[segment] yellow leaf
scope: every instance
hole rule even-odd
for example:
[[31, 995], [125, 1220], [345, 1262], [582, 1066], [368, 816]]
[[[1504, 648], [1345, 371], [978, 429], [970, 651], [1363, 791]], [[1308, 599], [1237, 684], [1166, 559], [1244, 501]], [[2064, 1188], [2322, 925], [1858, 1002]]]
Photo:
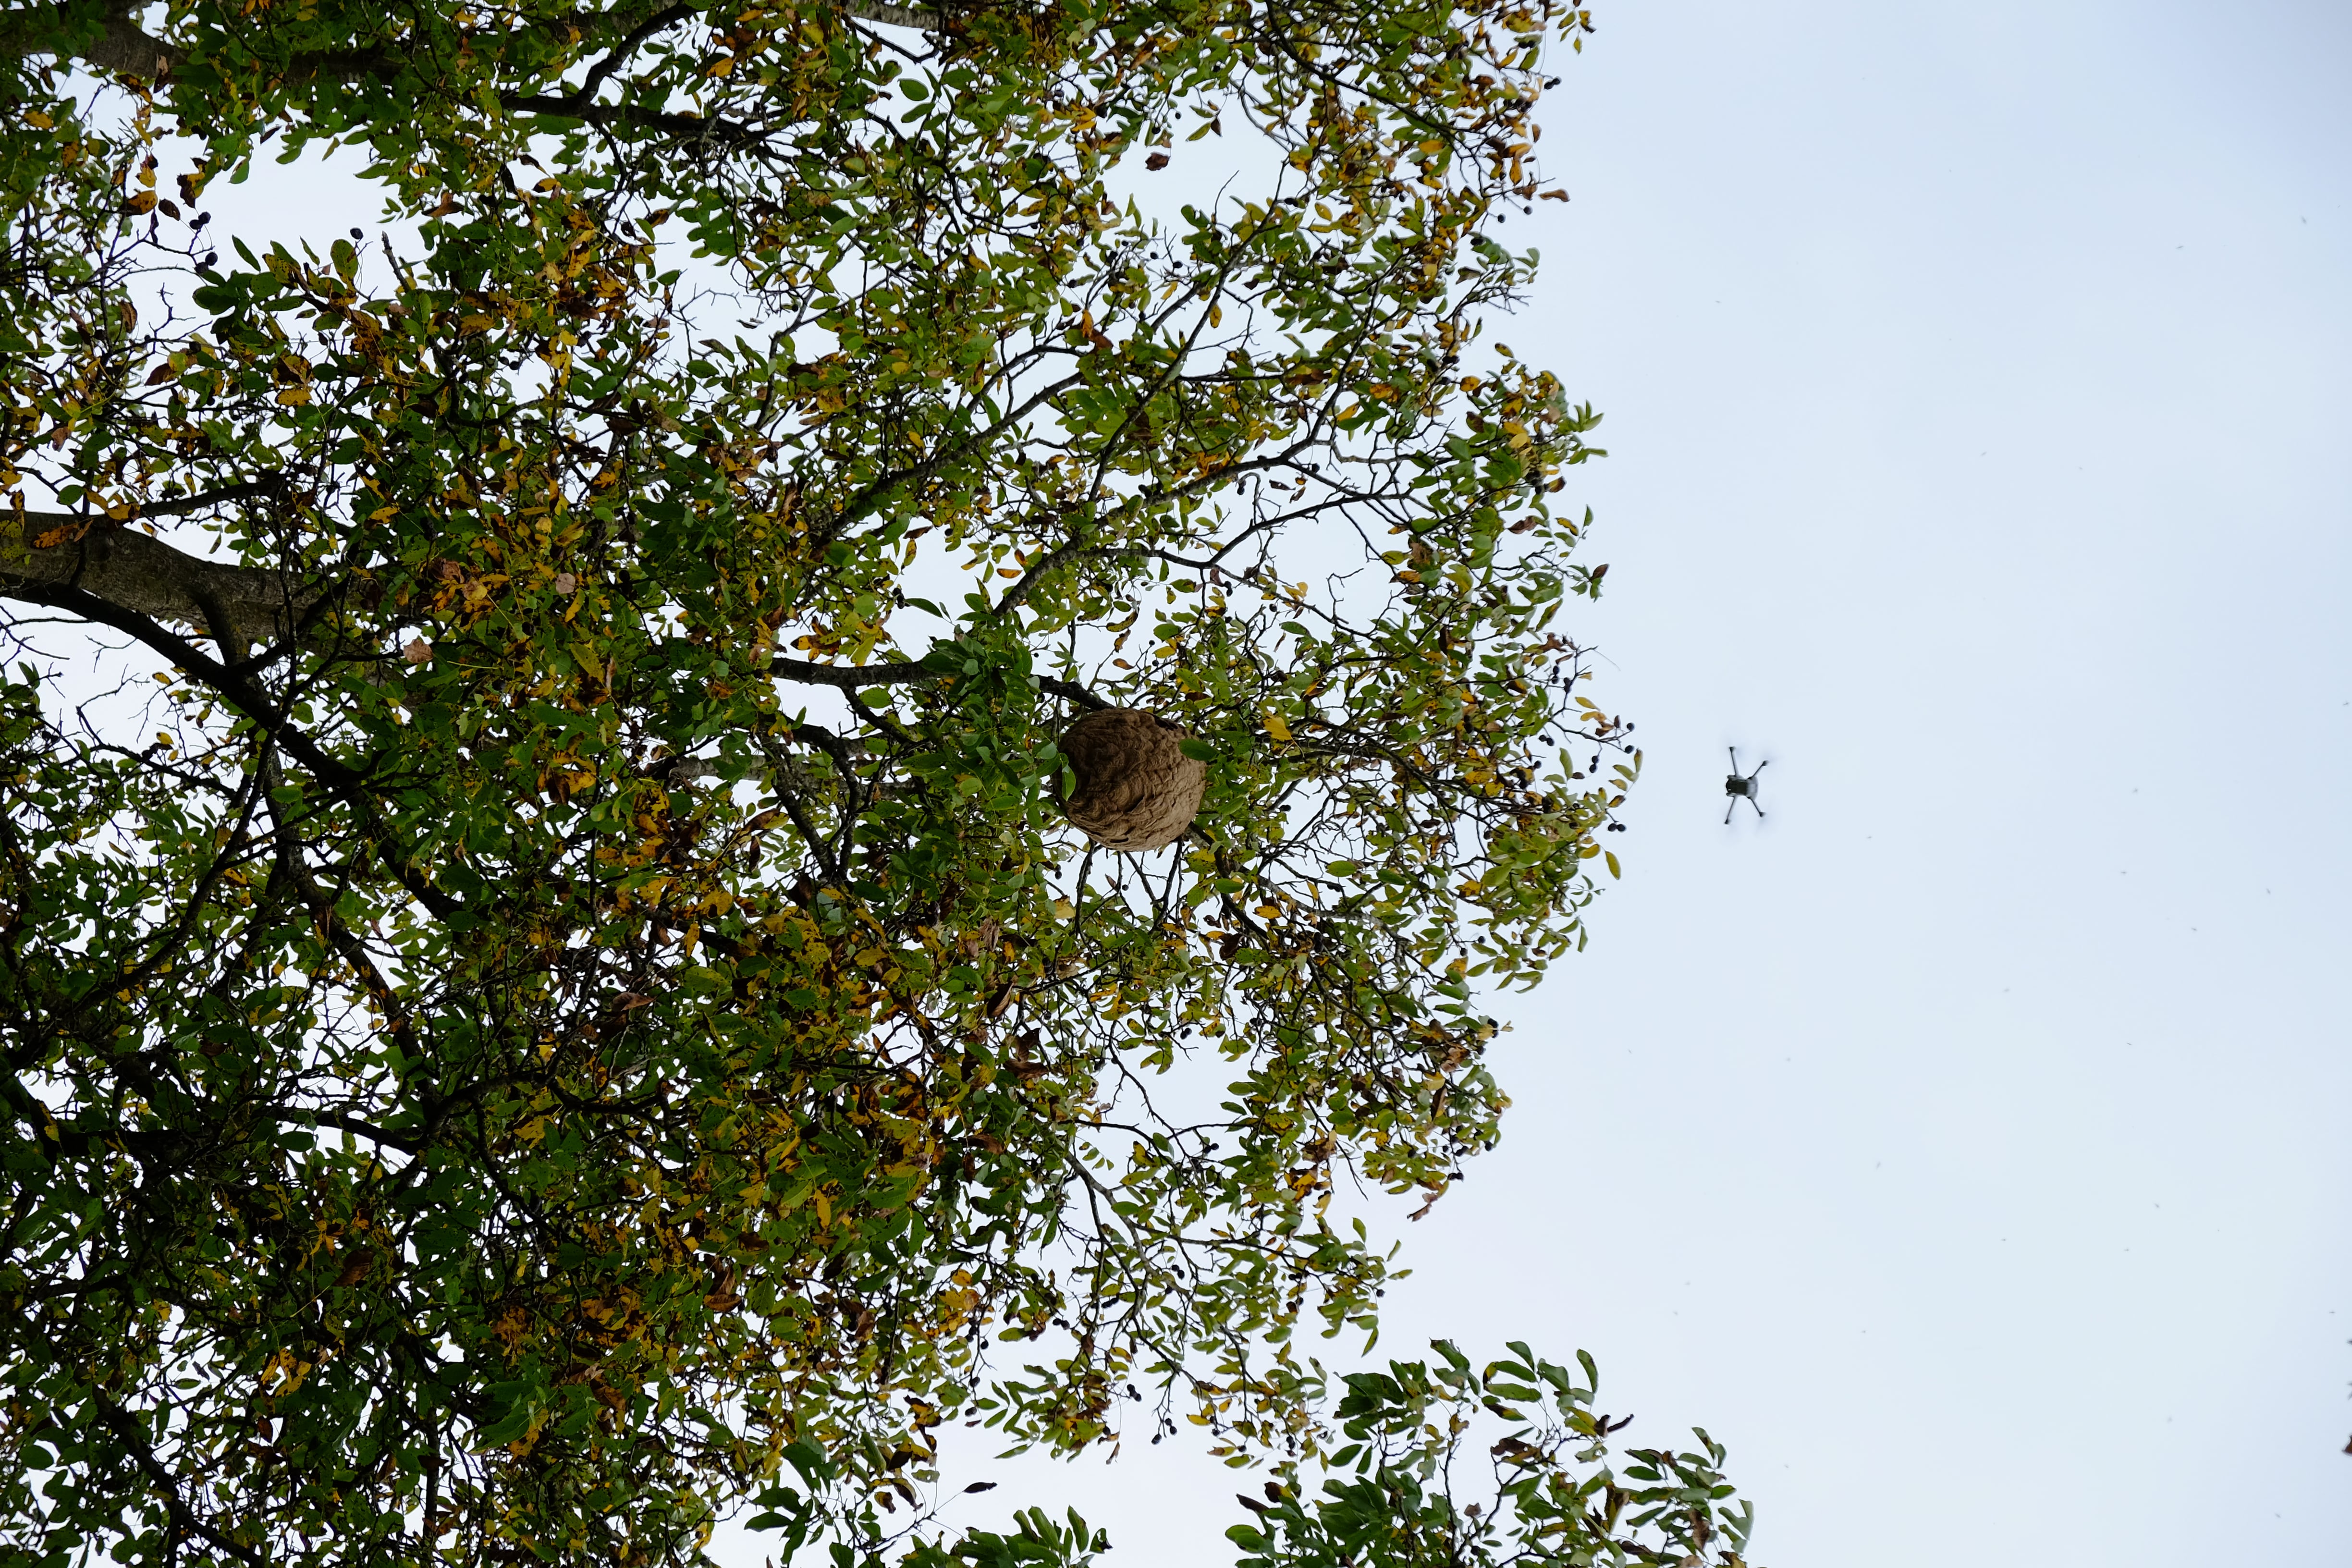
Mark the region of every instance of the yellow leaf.
[[1620, 877], [1622, 869], [1617, 857], [1612, 852], [1604, 851], [1604, 860], [1613, 879]]
[[1292, 739], [1292, 731], [1282, 715], [1270, 709], [1265, 711], [1265, 726], [1270, 735], [1277, 742], [1287, 742]]

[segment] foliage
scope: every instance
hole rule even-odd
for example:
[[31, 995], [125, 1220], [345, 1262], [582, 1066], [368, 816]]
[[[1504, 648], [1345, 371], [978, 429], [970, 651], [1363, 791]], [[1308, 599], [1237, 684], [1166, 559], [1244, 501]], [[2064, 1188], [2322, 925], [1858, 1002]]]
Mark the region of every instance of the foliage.
[[[10, 1111], [0, 1531], [22, 1559], [347, 1563], [694, 1560], [719, 1516], [749, 1497], [789, 1542], [983, 1562], [1076, 1561], [1092, 1537], [1038, 1513], [949, 1546], [917, 1535], [945, 1421], [1066, 1454], [1120, 1438], [1123, 1403], [1200, 1426], [1226, 1457], [1310, 1463], [1328, 1444], [1296, 1330], [1371, 1329], [1388, 1255], [1333, 1196], [1351, 1178], [1431, 1204], [1497, 1130], [1475, 984], [1531, 984], [1580, 934], [1610, 814], [1639, 764], [1554, 617], [1602, 576], [1567, 559], [1585, 523], [1551, 505], [1597, 417], [1479, 331], [1534, 267], [1487, 231], [1541, 191], [1530, 163], [1543, 45], [1587, 23], [1547, 0], [1374, 6], [1360, 0], [1017, 0], [925, 12], [781, 1], [387, 7], [330, 0], [171, 0], [144, 13], [68, 0], [1, 20], [0, 587], [23, 658], [0, 689], [0, 1093]], [[1089, 853], [1060, 820], [1062, 728], [1105, 704], [1181, 721], [1213, 775], [1197, 836], [1150, 859]], [[357, 159], [383, 203], [383, 233], [222, 234], [203, 204], [270, 147]], [[1230, 128], [1251, 188], [1157, 217], [1150, 181]], [[1369, 1484], [1389, 1487], [1413, 1440], [1351, 1405], [1386, 1444]], [[63, 679], [96, 637], [110, 690]], [[1319, 1503], [1282, 1541], [1343, 1528]]]
[[[1284, 1465], [1265, 1489], [1269, 1502], [1241, 1497], [1258, 1521], [1227, 1532], [1243, 1550], [1238, 1568], [1495, 1568], [1520, 1564], [1622, 1568], [1637, 1563], [1739, 1563], [1752, 1524], [1752, 1507], [1724, 1507], [1734, 1492], [1718, 1473], [1724, 1449], [1699, 1429], [1703, 1452], [1632, 1449], [1622, 1473], [1605, 1463], [1610, 1434], [1630, 1423], [1595, 1411], [1598, 1373], [1590, 1356], [1578, 1352], [1585, 1381], [1514, 1342], [1508, 1358], [1477, 1372], [1452, 1343], [1439, 1341], [1437, 1363], [1391, 1363], [1387, 1372], [1350, 1374], [1337, 1413], [1346, 1445], [1328, 1454], [1323, 1468], [1340, 1474], [1310, 1497], [1300, 1485], [1297, 1465]], [[1486, 1450], [1489, 1484], [1478, 1499], [1462, 1497], [1478, 1457], [1466, 1442], [1474, 1430], [1509, 1424]]]

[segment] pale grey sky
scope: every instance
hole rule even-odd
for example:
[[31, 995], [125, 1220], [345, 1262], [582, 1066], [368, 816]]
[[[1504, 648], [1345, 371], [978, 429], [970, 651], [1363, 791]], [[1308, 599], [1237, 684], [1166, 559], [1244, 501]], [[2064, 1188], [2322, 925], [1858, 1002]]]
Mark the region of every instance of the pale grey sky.
[[[1391, 1294], [1384, 1354], [1446, 1332], [1478, 1355], [1511, 1337], [1600, 1359], [1606, 1404], [1652, 1444], [1704, 1423], [1760, 1510], [1755, 1557], [1773, 1568], [2352, 1563], [2352, 1064], [2347, 888], [2352, 856], [2352, 6], [2086, 3], [1762, 7], [1717, 0], [1639, 0], [1596, 10], [1599, 31], [1547, 107], [1546, 165], [1574, 195], [1505, 232], [1547, 258], [1537, 305], [1496, 332], [1606, 411], [1607, 460], [1578, 473], [1611, 593], [1583, 628], [1613, 658], [1601, 700], [1638, 719], [1648, 762], [1591, 949], [1512, 1012], [1497, 1068], [1517, 1099], [1502, 1147], [1405, 1239], [1418, 1277]], [[1070, 1500], [1111, 1531], [1115, 1568], [1199, 1568], [1230, 1560], [1235, 1475], [1163, 1445], [1103, 1468], [1011, 1465], [989, 1508]], [[1727, 743], [1770, 761], [1763, 821], [1719, 825]]]

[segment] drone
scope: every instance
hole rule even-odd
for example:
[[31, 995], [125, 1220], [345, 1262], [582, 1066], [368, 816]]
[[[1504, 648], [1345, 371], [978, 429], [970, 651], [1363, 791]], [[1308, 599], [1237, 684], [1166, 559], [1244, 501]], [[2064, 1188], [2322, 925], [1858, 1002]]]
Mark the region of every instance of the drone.
[[1757, 801], [1760, 787], [1759, 776], [1763, 768], [1769, 765], [1769, 760], [1759, 763], [1755, 769], [1744, 774], [1739, 772], [1736, 746], [1729, 749], [1732, 772], [1725, 782], [1725, 792], [1731, 799], [1723, 822], [1728, 826], [1739, 798], [1748, 800], [1760, 820], [1765, 816]]

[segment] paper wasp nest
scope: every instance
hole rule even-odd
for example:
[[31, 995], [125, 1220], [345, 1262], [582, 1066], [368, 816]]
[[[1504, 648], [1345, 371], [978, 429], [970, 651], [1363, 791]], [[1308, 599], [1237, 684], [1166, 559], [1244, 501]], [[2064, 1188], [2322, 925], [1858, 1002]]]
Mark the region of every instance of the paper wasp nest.
[[1175, 722], [1139, 710], [1112, 709], [1087, 712], [1071, 725], [1058, 744], [1076, 776], [1076, 788], [1064, 805], [1069, 820], [1103, 846], [1127, 852], [1156, 850], [1181, 838], [1200, 808], [1206, 779], [1205, 764], [1183, 754], [1180, 745], [1188, 733]]

